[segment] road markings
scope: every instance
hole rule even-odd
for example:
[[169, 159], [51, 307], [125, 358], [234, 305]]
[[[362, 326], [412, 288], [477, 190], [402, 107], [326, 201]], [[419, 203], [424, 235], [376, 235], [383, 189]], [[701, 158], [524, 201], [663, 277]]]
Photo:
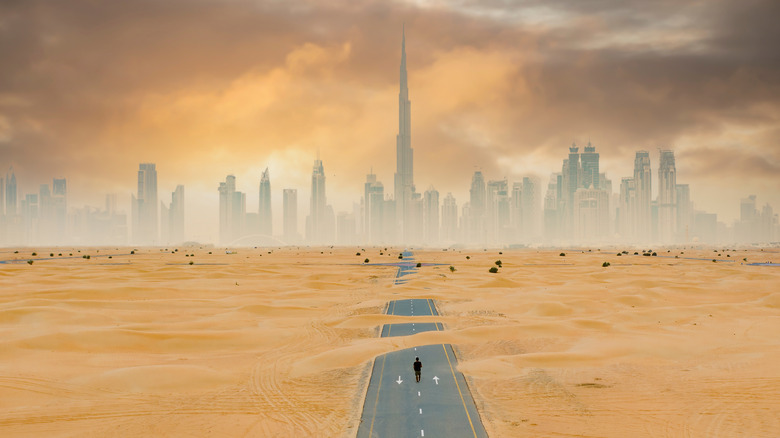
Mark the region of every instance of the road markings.
[[[455, 373], [450, 359], [449, 354], [444, 344], [441, 344], [445, 353], [446, 357], [458, 391], [460, 397], [469, 423], [473, 434], [475, 438], [477, 438], [477, 436], [471, 417], [469, 413]], [[431, 303], [432, 300], [428, 299], [427, 301], [432, 316], [433, 315], [433, 311]], [[440, 330], [437, 324], [437, 331]]]
[[439, 381], [438, 383], [439, 379], [436, 375], [433, 379], [435, 382], [437, 386], [439, 383]]
[[401, 377], [399, 374], [398, 380], [395, 382], [398, 383], [399, 385], [404, 381], [401, 378]]
[[421, 395], [420, 391], [418, 391], [418, 397], [422, 396]]
[[422, 437], [426, 436], [424, 434], [424, 430], [421, 429], [421, 436], [424, 436]]

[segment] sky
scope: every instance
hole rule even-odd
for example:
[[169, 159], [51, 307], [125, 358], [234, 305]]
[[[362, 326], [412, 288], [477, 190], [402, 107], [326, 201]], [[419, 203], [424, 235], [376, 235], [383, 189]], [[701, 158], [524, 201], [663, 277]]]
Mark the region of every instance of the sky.
[[281, 232], [281, 189], [297, 188], [301, 223], [307, 213], [312, 162], [319, 154], [325, 166], [329, 203], [346, 212], [360, 199], [366, 174], [372, 169], [392, 194], [397, 129], [401, 31], [405, 25], [416, 187], [419, 192], [433, 186], [444, 196], [451, 191], [460, 205], [466, 201], [472, 173], [480, 169], [488, 179], [538, 177], [545, 186], [550, 174], [559, 170], [572, 142], [582, 146], [590, 140], [601, 155], [601, 167], [617, 192], [621, 177], [631, 176], [635, 150], [650, 150], [655, 185], [659, 149], [675, 150], [679, 183], [688, 183], [697, 209], [717, 213], [727, 224], [739, 216], [739, 199], [751, 194], [780, 211], [780, 25], [780, 2], [773, 0], [620, 0], [358, 1], [136, 0], [132, 2], [5, 0], [0, 5], [0, 170], [13, 166], [22, 193], [31, 193], [54, 177], [68, 178], [70, 206], [101, 205], [106, 193], [116, 193], [128, 212], [139, 162], [157, 163], [160, 199], [168, 203], [177, 183], [187, 188], [187, 233], [195, 239], [217, 240], [218, 186], [228, 173], [236, 176], [238, 189], [247, 192], [247, 210], [256, 210], [261, 170], [270, 168], [276, 231]]

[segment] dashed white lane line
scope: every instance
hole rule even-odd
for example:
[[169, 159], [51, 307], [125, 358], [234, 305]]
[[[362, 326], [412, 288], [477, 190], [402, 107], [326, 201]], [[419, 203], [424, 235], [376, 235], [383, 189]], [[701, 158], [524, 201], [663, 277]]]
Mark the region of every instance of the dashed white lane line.
[[419, 409], [419, 413], [421, 416], [422, 412], [422, 410], [420, 407]]
[[418, 391], [418, 397], [422, 396], [421, 395], [420, 391]]
[[426, 436], [424, 434], [424, 430], [421, 429], [421, 436], [424, 436], [422, 437]]

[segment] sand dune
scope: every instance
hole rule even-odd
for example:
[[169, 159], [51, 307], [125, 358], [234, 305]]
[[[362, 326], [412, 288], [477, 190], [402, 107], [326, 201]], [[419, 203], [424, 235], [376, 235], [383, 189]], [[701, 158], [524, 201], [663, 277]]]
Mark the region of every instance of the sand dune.
[[[396, 268], [361, 263], [396, 263], [399, 248], [238, 249], [236, 254], [197, 248], [174, 254], [154, 248], [129, 249], [83, 248], [35, 248], [3, 253], [22, 262], [0, 266], [0, 433], [5, 436], [355, 436], [372, 359], [387, 352], [428, 344], [453, 343], [489, 434], [496, 437], [585, 436], [615, 437], [778, 436], [780, 416], [780, 268], [746, 265], [741, 260], [766, 261], [777, 252], [711, 249], [657, 251], [663, 257], [615, 256], [621, 249], [549, 251], [448, 250], [414, 251], [415, 262], [442, 264], [420, 268], [402, 284], [394, 285]], [[443, 315], [417, 319], [382, 314], [387, 301], [405, 298], [434, 298]], [[393, 338], [377, 338], [381, 324], [442, 321], [446, 330]], [[24, 263], [32, 252], [92, 254], [91, 260], [73, 257]], [[504, 264], [496, 275], [487, 272], [499, 258]]]

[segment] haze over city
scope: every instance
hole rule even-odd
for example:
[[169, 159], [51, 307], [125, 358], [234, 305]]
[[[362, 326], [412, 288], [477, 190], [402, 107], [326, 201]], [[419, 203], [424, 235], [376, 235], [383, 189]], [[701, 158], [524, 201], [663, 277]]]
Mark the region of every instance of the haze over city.
[[[599, 172], [611, 181], [611, 198], [620, 194], [621, 178], [634, 176], [635, 152], [645, 150], [651, 159], [652, 199], [658, 199], [659, 150], [671, 150], [676, 160], [676, 184], [688, 184], [694, 210], [714, 215], [726, 228], [741, 220], [741, 201], [754, 194], [757, 212], [765, 205], [780, 209], [780, 150], [777, 146], [780, 59], [772, 43], [779, 35], [772, 19], [778, 11], [774, 2], [721, 2], [599, 3], [593, 6], [567, 2], [514, 4], [465, 2], [263, 3], [237, 1], [224, 3], [146, 2], [122, 4], [11, 2], [0, 5], [1, 52], [7, 66], [0, 75], [0, 169], [16, 176], [18, 203], [54, 178], [66, 178], [68, 216], [85, 205], [104, 210], [106, 194], [126, 217], [126, 243], [134, 243], [131, 196], [137, 196], [139, 162], [156, 164], [158, 199], [167, 204], [179, 184], [186, 188], [184, 240], [219, 243], [219, 184], [233, 174], [237, 190], [246, 194], [246, 212], [258, 212], [259, 185], [264, 169], [270, 173], [274, 236], [283, 235], [283, 189], [297, 189], [298, 231], [303, 238], [310, 209], [312, 163], [320, 157], [327, 182], [326, 196], [336, 218], [341, 211], [355, 216], [357, 237], [348, 243], [365, 242], [360, 205], [367, 174], [373, 171], [388, 197], [399, 199], [394, 186], [399, 112], [401, 29], [405, 27], [415, 192], [436, 188], [441, 203], [452, 192], [460, 211], [468, 200], [475, 171], [481, 171], [485, 182], [507, 180], [509, 196], [514, 182], [535, 181], [535, 230], [509, 243], [545, 243], [544, 201], [552, 173], [559, 173], [573, 143], [581, 150], [591, 142], [600, 157]], [[610, 199], [610, 238], [616, 233], [618, 199]], [[481, 239], [462, 237], [438, 242], [483, 243]], [[733, 240], [734, 229], [715, 240]], [[418, 244], [423, 240], [387, 239]]]

